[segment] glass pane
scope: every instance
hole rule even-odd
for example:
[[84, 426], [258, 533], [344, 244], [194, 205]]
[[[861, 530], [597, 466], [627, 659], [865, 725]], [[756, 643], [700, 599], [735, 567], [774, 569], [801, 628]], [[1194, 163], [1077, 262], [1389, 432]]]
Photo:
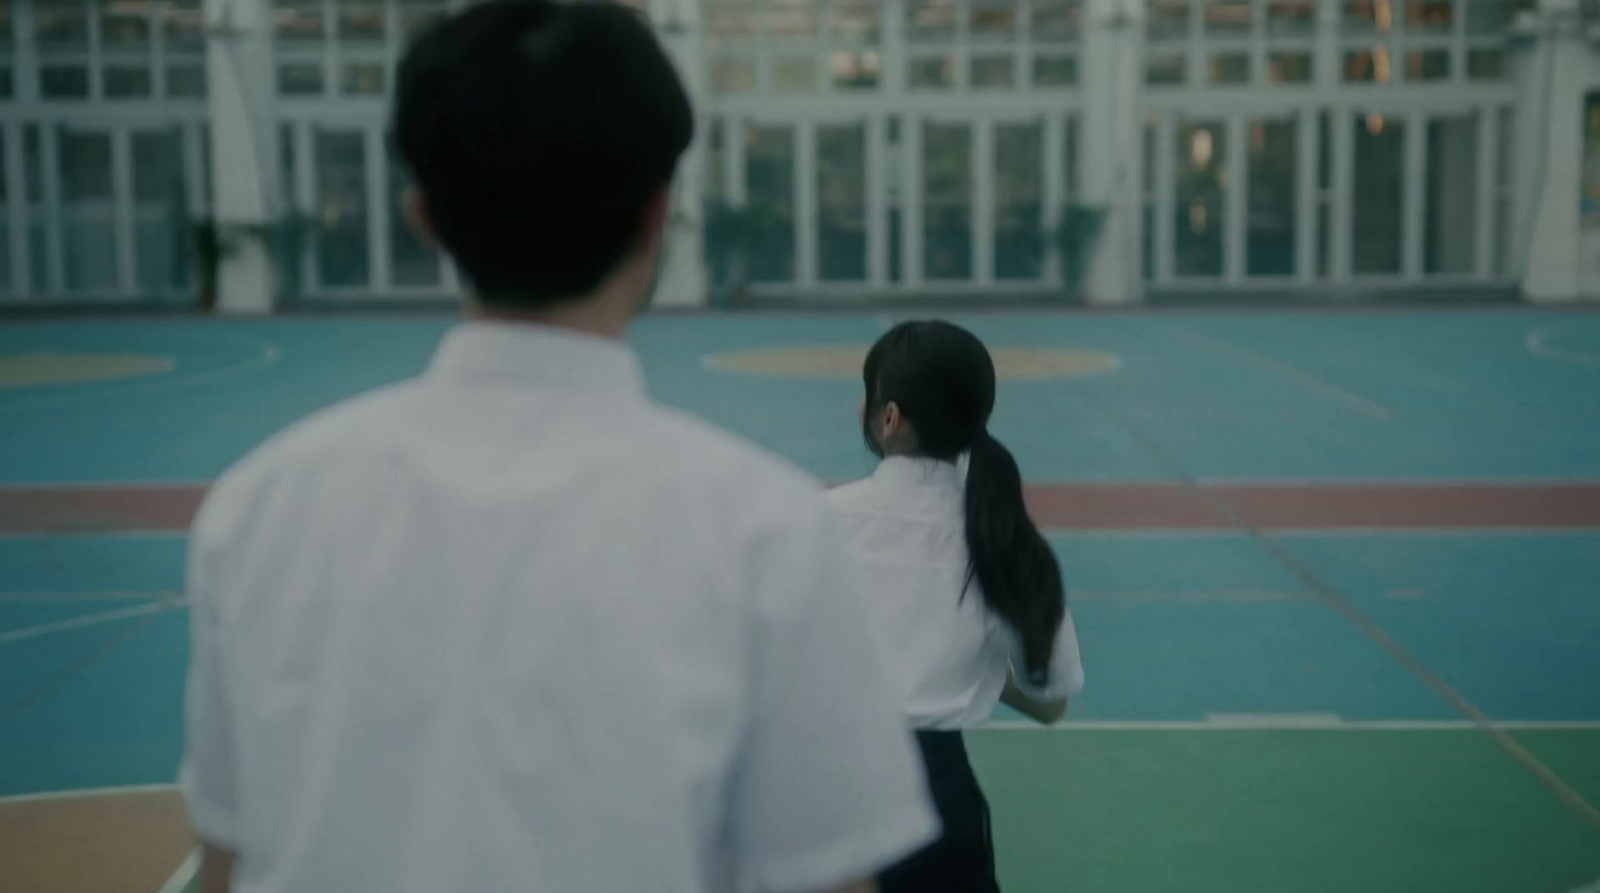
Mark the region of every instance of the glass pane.
[[448, 13], [448, 5], [443, 2], [410, 0], [399, 4], [399, 27], [403, 38], [412, 39], [429, 26], [444, 18]]
[[834, 88], [844, 90], [872, 90], [878, 87], [880, 79], [881, 57], [875, 50], [863, 52], [836, 52], [830, 57], [829, 71]]
[[14, 96], [14, 88], [13, 73], [10, 64], [4, 62], [0, 62], [0, 98], [9, 99]]
[[1341, 29], [1344, 34], [1365, 35], [1389, 31], [1393, 24], [1393, 0], [1346, 0], [1341, 5]]
[[1078, 117], [1070, 116], [1065, 119], [1062, 145], [1063, 149], [1063, 178], [1066, 194], [1070, 198], [1076, 197], [1080, 190], [1079, 155], [1079, 134]]
[[933, 89], [948, 88], [953, 85], [955, 72], [955, 54], [948, 54], [940, 56], [913, 58], [909, 63], [909, 83], [912, 88]]
[[1056, 41], [1077, 39], [1080, 33], [1082, 10], [1082, 3], [1077, 0], [1034, 0], [1030, 29], [1035, 40]]
[[1168, 85], [1181, 85], [1186, 81], [1187, 57], [1180, 53], [1161, 55], [1149, 55], [1146, 60], [1145, 81], [1147, 85], [1157, 86]]
[[341, 82], [341, 92], [346, 95], [375, 95], [383, 93], [385, 86], [385, 69], [380, 63], [351, 63], [344, 66]]
[[971, 278], [973, 245], [972, 220], [972, 128], [965, 124], [942, 125], [929, 122], [923, 126], [923, 261], [925, 277], [930, 280], [959, 280]]
[[1358, 274], [1398, 274], [1402, 267], [1402, 216], [1405, 136], [1403, 118], [1387, 119], [1380, 114], [1356, 115], [1354, 130], [1354, 174], [1352, 212], [1352, 271]]
[[946, 41], [955, 38], [956, 10], [954, 0], [906, 0], [907, 36], [914, 41]]
[[142, 98], [151, 96], [151, 75], [148, 67], [138, 66], [107, 66], [103, 71], [103, 94], [107, 99]]
[[117, 242], [113, 195], [110, 134], [102, 132], [78, 132], [63, 127], [58, 132], [58, 173], [61, 191], [61, 232], [66, 288], [75, 291], [109, 291], [118, 287]]
[[1298, 155], [1298, 131], [1294, 121], [1254, 121], [1249, 124], [1248, 186], [1247, 191], [1247, 275], [1292, 275], [1296, 267], [1296, 202]]
[[1250, 33], [1253, 14], [1251, 0], [1209, 0], [1204, 9], [1206, 33], [1216, 35], [1246, 36]]
[[1512, 272], [1509, 268], [1511, 248], [1510, 242], [1512, 209], [1511, 199], [1503, 197], [1496, 202], [1496, 232], [1494, 248], [1493, 271], [1496, 276], [1508, 276]]
[[817, 88], [817, 75], [815, 61], [810, 57], [777, 58], [773, 64], [773, 87], [776, 92], [791, 93], [799, 93], [814, 92]]
[[1035, 122], [1026, 124], [1003, 124], [995, 126], [994, 137], [994, 274], [997, 279], [1037, 279], [1042, 275], [1045, 246], [1044, 218], [1043, 123]]
[[751, 232], [747, 274], [750, 282], [776, 282], [793, 280], [795, 272], [795, 134], [791, 126], [766, 126], [746, 129], [746, 185], [748, 224]]
[[87, 98], [89, 91], [88, 71], [86, 67], [81, 65], [53, 65], [40, 67], [40, 89], [43, 97], [50, 99], [76, 99]]
[[1318, 191], [1327, 191], [1331, 186], [1331, 167], [1332, 163], [1331, 140], [1332, 121], [1329, 111], [1324, 111], [1319, 114], [1318, 127]]
[[1516, 137], [1515, 124], [1516, 110], [1510, 106], [1501, 109], [1498, 116], [1499, 138], [1498, 162], [1495, 182], [1502, 189], [1509, 189], [1512, 185], [1512, 176]]
[[151, 35], [149, 7], [144, 0], [101, 0], [101, 44], [108, 49], [142, 49], [149, 47]]
[[1040, 55], [1034, 57], [1033, 82], [1036, 87], [1066, 87], [1075, 85], [1078, 79], [1077, 60], [1075, 56], [1048, 56]]
[[1181, 122], [1176, 128], [1175, 138], [1174, 225], [1175, 273], [1179, 276], [1221, 276], [1224, 265], [1224, 199], [1226, 156], [1226, 130], [1223, 122]]
[[820, 278], [829, 281], [847, 280], [854, 281], [865, 280], [867, 273], [866, 192], [866, 129], [864, 123], [845, 126], [820, 126], [817, 131], [818, 197], [818, 243]]
[[735, 2], [718, 4], [711, 7], [707, 18], [709, 35], [713, 45], [721, 41], [751, 39], [759, 34], [759, 22], [756, 11], [751, 4]]
[[168, 51], [179, 50], [199, 51], [204, 49], [204, 20], [201, 0], [167, 0], [162, 5], [159, 13], [163, 22], [164, 38]]
[[706, 156], [706, 168], [702, 187], [706, 199], [720, 201], [726, 196], [725, 175], [727, 160], [727, 152], [724, 141], [725, 121], [718, 119], [713, 119], [707, 122], [706, 137], [707, 143]]
[[1014, 85], [1014, 66], [1012, 56], [980, 56], [972, 58], [970, 72], [970, 83], [973, 88], [982, 89], [1009, 88]]
[[1478, 121], [1475, 114], [1461, 117], [1432, 119], [1427, 126], [1427, 173], [1424, 215], [1424, 273], [1465, 274], [1475, 271], [1476, 258], [1478, 171]]
[[[14, 44], [14, 25], [10, 1], [6, 0], [0, 3], [0, 48], [8, 49]], [[0, 285], [6, 285], [9, 280], [2, 280]]]
[[1408, 81], [1421, 82], [1447, 80], [1450, 76], [1450, 51], [1446, 49], [1435, 49], [1431, 50], [1413, 50], [1406, 53], [1406, 77]]
[[1505, 54], [1504, 50], [1497, 48], [1474, 48], [1468, 51], [1467, 72], [1469, 79], [1496, 81], [1505, 79], [1506, 75]]
[[1154, 280], [1154, 268], [1155, 264], [1154, 251], [1154, 209], [1152, 203], [1146, 202], [1142, 207], [1141, 228], [1141, 268], [1142, 278], [1146, 281]]
[[36, 0], [34, 7], [36, 40], [41, 49], [79, 49], [87, 47], [89, 19], [87, 6], [84, 0]]
[[278, 87], [281, 95], [291, 96], [317, 95], [323, 93], [323, 70], [320, 63], [297, 63], [281, 65], [278, 70]]
[[1312, 79], [1313, 56], [1309, 53], [1275, 53], [1268, 56], [1267, 71], [1267, 79], [1270, 84], [1298, 84], [1309, 83]]
[[367, 226], [367, 208], [365, 135], [358, 131], [328, 131], [319, 129], [314, 132], [314, 170], [317, 201], [316, 242], [317, 274], [320, 284], [327, 287], [365, 286], [371, 280]]
[[1156, 40], [1181, 38], [1189, 33], [1189, 0], [1152, 0], [1146, 6], [1146, 33], [1148, 38]]
[[1315, 0], [1271, 0], [1267, 5], [1267, 30], [1270, 35], [1279, 36], [1303, 36], [1312, 34], [1315, 29], [1315, 17], [1316, 7]]
[[1233, 54], [1215, 55], [1208, 62], [1208, 81], [1213, 84], [1226, 85], [1247, 84], [1250, 80], [1250, 56], [1245, 53], [1231, 53]]
[[204, 67], [196, 65], [175, 65], [168, 68], [166, 74], [166, 89], [168, 97], [177, 98], [203, 98], [206, 94], [206, 77]]
[[1452, 28], [1454, 20], [1452, 0], [1405, 0], [1405, 19], [1406, 31], [1414, 33], [1448, 33]]
[[380, 3], [364, 2], [362, 0], [340, 0], [337, 7], [339, 40], [345, 44], [366, 44], [382, 42], [385, 34], [384, 6]]
[[137, 285], [142, 292], [168, 292], [182, 287], [188, 283], [190, 258], [190, 222], [184, 164], [182, 131], [175, 127], [168, 130], [135, 132], [131, 138], [135, 261]]
[[409, 184], [398, 156], [391, 151], [389, 167], [389, 191], [390, 205], [389, 224], [390, 254], [392, 269], [391, 282], [399, 287], [416, 287], [439, 286], [442, 281], [441, 259], [438, 253], [415, 233], [407, 218], [405, 202]]
[[838, 0], [833, 9], [831, 27], [833, 38], [836, 42], [849, 45], [876, 44], [880, 39], [881, 8], [877, 0]]
[[768, 27], [769, 34], [778, 39], [796, 39], [813, 38], [817, 35], [818, 27], [816, 12], [813, 0], [769, 0]]
[[277, 0], [274, 10], [275, 30], [279, 40], [294, 42], [315, 41], [323, 38], [325, 31], [321, 4], [315, 0]]
[[756, 84], [756, 72], [753, 60], [746, 58], [719, 58], [712, 61], [712, 90], [717, 93], [730, 93], [754, 91]]
[[42, 199], [45, 166], [42, 159], [42, 134], [38, 125], [29, 122], [23, 128], [25, 185], [28, 208], [28, 238], [30, 265], [30, 287], [34, 292], [45, 293], [50, 290], [47, 228], [48, 224], [47, 210]]
[[1392, 78], [1390, 60], [1387, 50], [1381, 46], [1372, 49], [1347, 52], [1345, 56], [1344, 81], [1354, 83], [1388, 83]]
[[1466, 0], [1466, 29], [1469, 34], [1480, 35], [1498, 35], [1508, 31], [1513, 21], [1517, 10], [1531, 8], [1533, 3], [1517, 0]]
[[[5, 184], [6, 177], [0, 175], [0, 292], [13, 292], [12, 276], [13, 272], [11, 249], [11, 236], [9, 208], [10, 197]], [[0, 173], [6, 169], [7, 152], [12, 151], [11, 146], [4, 140], [4, 135], [0, 133]]]
[[901, 140], [901, 118], [892, 114], [887, 120], [884, 174], [884, 189], [886, 197], [886, 226], [888, 249], [888, 280], [897, 283], [904, 280], [902, 256], [906, 235], [903, 222], [904, 188], [904, 146]]
[[970, 13], [969, 30], [973, 37], [981, 39], [1008, 39], [1015, 36], [1017, 25], [1017, 10], [1014, 0], [1004, 0], [1004, 2], [987, 2], [973, 6]]

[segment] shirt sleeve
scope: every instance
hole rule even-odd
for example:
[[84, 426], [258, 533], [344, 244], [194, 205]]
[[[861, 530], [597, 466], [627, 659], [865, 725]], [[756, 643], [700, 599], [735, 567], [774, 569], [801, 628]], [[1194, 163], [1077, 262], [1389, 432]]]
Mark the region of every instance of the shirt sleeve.
[[213, 583], [199, 528], [191, 540], [186, 583], [190, 623], [190, 658], [186, 686], [184, 752], [178, 778], [193, 832], [201, 841], [233, 850], [237, 845], [237, 803], [232, 716], [225, 683], [223, 659], [210, 589]]
[[[1017, 689], [1030, 697], [1040, 700], [1058, 700], [1082, 691], [1084, 683], [1084, 674], [1073, 617], [1069, 609], [1065, 612], [1054, 642], [1047, 683], [1043, 688], [1029, 683], [1024, 673], [1013, 672], [1013, 681]], [[1011, 665], [1015, 668], [1026, 666], [1020, 637], [1008, 629]]]
[[768, 538], [755, 552], [756, 612], [751, 680], [753, 713], [734, 773], [732, 792], [732, 830], [739, 873], [761, 893], [826, 889], [871, 876], [933, 839], [938, 830], [918, 755], [866, 625], [854, 568], [819, 505], [796, 528]]

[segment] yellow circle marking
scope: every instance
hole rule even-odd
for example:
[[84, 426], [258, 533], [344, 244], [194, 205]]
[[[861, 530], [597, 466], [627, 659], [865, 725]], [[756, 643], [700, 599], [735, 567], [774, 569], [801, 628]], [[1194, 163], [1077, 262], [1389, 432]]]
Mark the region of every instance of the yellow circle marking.
[[171, 357], [141, 354], [106, 354], [31, 352], [0, 357], [0, 389], [113, 380], [170, 372], [175, 367]]
[[[757, 349], [710, 355], [705, 358], [706, 367], [720, 371], [776, 377], [855, 380], [860, 378], [867, 348], [859, 346], [817, 345], [811, 346]], [[1117, 354], [1097, 350], [1041, 348], [998, 348], [990, 350], [999, 380], [1020, 381], [1079, 377], [1112, 371], [1121, 364]]]

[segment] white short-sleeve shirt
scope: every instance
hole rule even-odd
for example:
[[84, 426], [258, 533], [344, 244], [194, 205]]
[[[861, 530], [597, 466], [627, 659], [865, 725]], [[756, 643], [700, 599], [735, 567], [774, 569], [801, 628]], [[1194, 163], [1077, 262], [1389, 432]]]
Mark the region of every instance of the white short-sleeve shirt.
[[[987, 723], [999, 700], [1010, 668], [1024, 664], [1020, 637], [1012, 627], [986, 607], [977, 580], [967, 585], [968, 565], [965, 526], [963, 470], [952, 462], [892, 456], [882, 461], [872, 477], [830, 491], [827, 498], [863, 568], [863, 596], [877, 638], [911, 726], [921, 729], [959, 729]], [[1033, 687], [1018, 673], [1017, 688], [1038, 698], [1061, 698], [1082, 690], [1083, 672], [1074, 623], [1069, 610], [1056, 637], [1046, 686]]]
[[474, 323], [450, 333], [426, 375], [325, 411], [272, 440], [217, 482], [191, 536], [192, 651], [182, 786], [199, 837], [239, 853], [234, 882], [238, 893], [485, 890], [603, 893], [818, 890], [868, 875], [926, 842], [937, 830], [915, 756], [859, 610], [858, 583], [814, 483], [754, 449], [647, 400], [634, 356], [620, 343], [527, 326]]

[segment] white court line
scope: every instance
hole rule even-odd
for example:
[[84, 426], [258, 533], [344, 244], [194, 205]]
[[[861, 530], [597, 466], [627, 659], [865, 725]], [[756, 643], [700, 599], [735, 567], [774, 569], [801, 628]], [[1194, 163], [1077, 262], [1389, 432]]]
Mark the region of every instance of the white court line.
[[191, 851], [175, 872], [156, 893], [183, 893], [189, 886], [197, 874], [199, 869], [201, 854], [199, 848]]
[[0, 807], [35, 802], [129, 795], [147, 793], [176, 792], [177, 784], [169, 783], [150, 784], [48, 791], [6, 796], [0, 796]]
[[[1400, 489], [1416, 486], [1458, 487], [1462, 489], [1508, 487], [1563, 489], [1572, 487], [1600, 485], [1600, 477], [1548, 475], [1498, 475], [1473, 477], [1455, 476], [1406, 475], [1394, 477], [1305, 477], [1297, 476], [1248, 478], [1238, 477], [1198, 477], [1197, 481], [1202, 487], [1253, 488], [1312, 487], [1325, 489], [1390, 487]], [[1128, 481], [1130, 485], [1172, 483], [1168, 481]], [[1079, 482], [1062, 482], [1068, 486]]]
[[1187, 329], [1174, 332], [1177, 337], [1199, 344], [1274, 373], [1331, 400], [1338, 402], [1353, 410], [1380, 420], [1390, 420], [1394, 413], [1384, 406], [1287, 363], [1254, 351]]
[[1253, 603], [1304, 601], [1313, 598], [1309, 593], [1290, 591], [1252, 590], [1185, 590], [1109, 591], [1075, 590], [1070, 593], [1070, 598], [1075, 601], [1113, 602], [1124, 603], [1181, 603], [1204, 602]]
[[1529, 331], [1524, 339], [1524, 346], [1531, 355], [1544, 359], [1566, 362], [1589, 367], [1600, 367], [1600, 355], [1586, 351], [1562, 347], [1548, 343], [1547, 339], [1554, 327], [1543, 327]]
[[[1044, 726], [1027, 720], [996, 720], [977, 728], [1004, 731], [1048, 732], [1191, 731], [1235, 732], [1242, 731], [1336, 731], [1359, 732], [1434, 731], [1481, 731], [1482, 727], [1469, 720], [1343, 720], [1335, 714], [1251, 714], [1240, 715], [1214, 714], [1208, 720], [1066, 720], [1051, 726]], [[1600, 731], [1600, 720], [1494, 721], [1490, 727], [1508, 731]]]
[[112, 621], [161, 613], [184, 606], [187, 602], [182, 599], [175, 599], [93, 613], [65, 620], [0, 632], [0, 645], [31, 639], [107, 623]]
[[87, 590], [83, 591], [0, 591], [0, 602], [21, 602], [26, 601], [59, 602], [114, 600], [166, 601], [182, 598], [182, 593], [175, 591], [104, 591]]

